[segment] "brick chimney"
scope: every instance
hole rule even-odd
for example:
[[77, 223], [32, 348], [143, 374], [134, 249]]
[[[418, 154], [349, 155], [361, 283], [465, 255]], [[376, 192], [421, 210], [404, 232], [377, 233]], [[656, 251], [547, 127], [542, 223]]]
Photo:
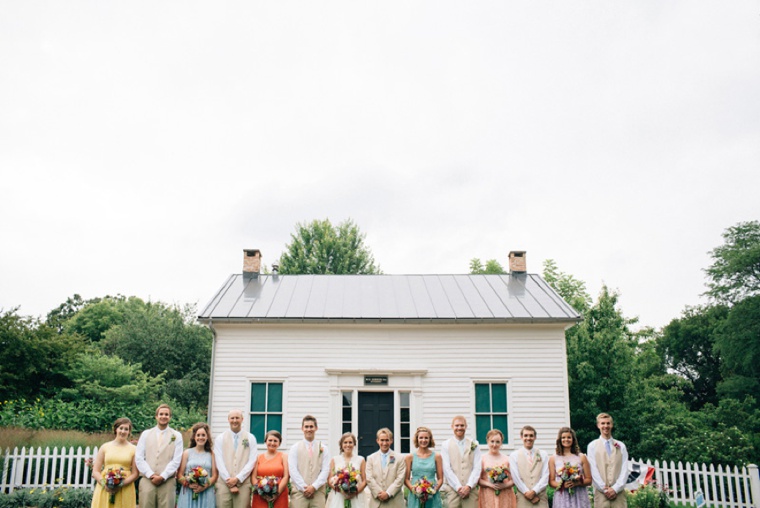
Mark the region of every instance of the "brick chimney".
[[257, 278], [260, 272], [261, 260], [261, 252], [257, 249], [244, 249], [244, 253], [243, 276], [247, 278]]
[[526, 251], [509, 251], [509, 269], [511, 274], [523, 274], [527, 272], [526, 265]]

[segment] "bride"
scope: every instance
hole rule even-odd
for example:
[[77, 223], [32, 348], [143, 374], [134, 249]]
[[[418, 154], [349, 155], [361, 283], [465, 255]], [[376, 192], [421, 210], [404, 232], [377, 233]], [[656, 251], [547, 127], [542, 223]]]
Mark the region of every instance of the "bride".
[[[353, 454], [357, 444], [356, 437], [351, 433], [344, 433], [341, 437], [339, 443], [340, 454], [331, 459], [330, 468], [330, 478], [329, 483], [332, 489], [328, 497], [326, 508], [349, 508], [364, 508], [366, 505], [366, 494], [364, 490], [366, 486], [365, 473], [366, 462], [363, 457]], [[348, 468], [358, 472], [356, 479], [356, 492], [345, 492], [341, 490], [338, 484], [339, 482], [338, 473]]]

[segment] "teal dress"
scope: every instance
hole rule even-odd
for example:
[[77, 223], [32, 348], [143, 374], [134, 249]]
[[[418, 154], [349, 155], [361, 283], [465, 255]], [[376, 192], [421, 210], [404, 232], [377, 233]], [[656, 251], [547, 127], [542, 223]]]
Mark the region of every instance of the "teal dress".
[[[435, 453], [431, 453], [430, 457], [423, 459], [418, 457], [415, 450], [412, 454], [411, 481], [412, 485], [416, 484], [418, 480], [424, 476], [435, 486], [437, 484], [436, 473]], [[436, 494], [428, 498], [424, 508], [442, 508], [440, 492], [436, 492]], [[420, 508], [420, 501], [415, 495], [410, 493], [408, 499], [407, 508]]]
[[[215, 487], [211, 487], [198, 494], [198, 499], [194, 500], [192, 498], [193, 493], [191, 489], [183, 486], [181, 488], [177, 503], [177, 508], [215, 508], [216, 504]], [[194, 449], [189, 449], [186, 470], [188, 471], [199, 465], [208, 471], [210, 480], [212, 472], [212, 461], [210, 452], [205, 452], [199, 453]]]

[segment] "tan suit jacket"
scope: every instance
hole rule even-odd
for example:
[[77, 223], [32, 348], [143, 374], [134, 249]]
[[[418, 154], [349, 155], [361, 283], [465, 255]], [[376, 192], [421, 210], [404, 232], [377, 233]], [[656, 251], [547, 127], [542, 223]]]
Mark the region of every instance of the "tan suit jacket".
[[[369, 456], [367, 460], [366, 471], [366, 480], [370, 491], [369, 508], [379, 508], [381, 505], [384, 508], [404, 508], [405, 504], [403, 493], [404, 482], [407, 471], [404, 459], [391, 450], [388, 456], [388, 461], [385, 468], [382, 467], [382, 453], [378, 451]], [[377, 498], [378, 494], [383, 491], [387, 493], [391, 498], [383, 502]]]

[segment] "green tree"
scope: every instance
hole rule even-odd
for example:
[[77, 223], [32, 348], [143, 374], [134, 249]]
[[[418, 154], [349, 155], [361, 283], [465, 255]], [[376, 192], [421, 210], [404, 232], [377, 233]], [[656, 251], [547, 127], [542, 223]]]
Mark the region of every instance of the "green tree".
[[722, 381], [721, 368], [721, 358], [715, 346], [718, 330], [722, 327], [729, 314], [729, 308], [722, 305], [704, 307], [687, 307], [680, 318], [673, 319], [668, 325], [663, 328], [662, 333], [657, 339], [657, 348], [667, 367], [688, 381], [683, 388], [685, 400], [692, 410], [698, 410], [707, 403], [718, 404], [717, 386]]
[[75, 294], [71, 297], [70, 297], [63, 303], [48, 313], [45, 321], [47, 325], [55, 329], [60, 333], [62, 333], [64, 329], [64, 323], [72, 317], [84, 307], [87, 303], [91, 303], [94, 301], [85, 301], [79, 294]]
[[706, 294], [719, 302], [728, 303], [734, 303], [751, 296], [760, 295], [760, 221], [749, 221], [740, 223], [727, 229], [723, 234], [724, 244], [712, 250], [710, 254], [713, 260], [712, 265], [705, 270], [709, 280], [707, 284], [709, 288]]
[[35, 318], [18, 316], [16, 308], [9, 311], [0, 312], [0, 400], [7, 400], [19, 398], [29, 398], [53, 394], [62, 386], [68, 386], [68, 380], [65, 375], [66, 370], [84, 346], [80, 338], [67, 334], [58, 334], [55, 329], [40, 322]]
[[560, 271], [555, 261], [551, 259], [547, 259], [544, 263], [543, 276], [544, 280], [568, 303], [577, 311], [582, 315], [591, 307], [592, 299], [587, 291], [585, 283], [571, 275]]
[[717, 335], [715, 347], [722, 360], [721, 372], [723, 379], [718, 386], [718, 392], [722, 395], [741, 400], [748, 396], [756, 396], [760, 391], [760, 295], [744, 299], [731, 308], [727, 319], [723, 322]]
[[322, 221], [315, 220], [307, 224], [297, 223], [296, 232], [291, 235], [291, 242], [286, 247], [286, 252], [280, 256], [280, 272], [284, 274], [376, 274], [381, 273], [376, 264], [369, 248], [365, 243], [365, 236], [350, 218], [336, 226], [332, 225], [328, 218]]
[[163, 385], [163, 374], [153, 377], [142, 371], [140, 364], [128, 364], [118, 357], [114, 356], [108, 356], [98, 351], [92, 351], [80, 355], [66, 373], [73, 383], [73, 387], [61, 390], [61, 397], [66, 400], [76, 401], [87, 400], [94, 400], [105, 402], [116, 400], [126, 403], [139, 403], [145, 400], [156, 400]]
[[147, 306], [146, 302], [137, 297], [125, 297], [121, 295], [114, 296], [107, 296], [91, 300], [80, 310], [63, 323], [63, 329], [70, 333], [76, 333], [86, 338], [91, 342], [96, 343], [102, 340], [108, 330], [124, 321], [126, 314], [143, 312]]
[[168, 396], [189, 407], [205, 407], [208, 401], [208, 393], [212, 339], [211, 331], [195, 321], [193, 306], [181, 309], [158, 302], [134, 307], [124, 314], [123, 322], [106, 330], [102, 345], [105, 352], [116, 355], [128, 363], [141, 364], [143, 371], [154, 377], [164, 374], [167, 380], [165, 389]]
[[479, 258], [474, 258], [470, 260], [470, 274], [506, 274], [507, 272], [501, 264], [495, 259], [491, 259], [487, 260], [485, 266], [484, 266]]

